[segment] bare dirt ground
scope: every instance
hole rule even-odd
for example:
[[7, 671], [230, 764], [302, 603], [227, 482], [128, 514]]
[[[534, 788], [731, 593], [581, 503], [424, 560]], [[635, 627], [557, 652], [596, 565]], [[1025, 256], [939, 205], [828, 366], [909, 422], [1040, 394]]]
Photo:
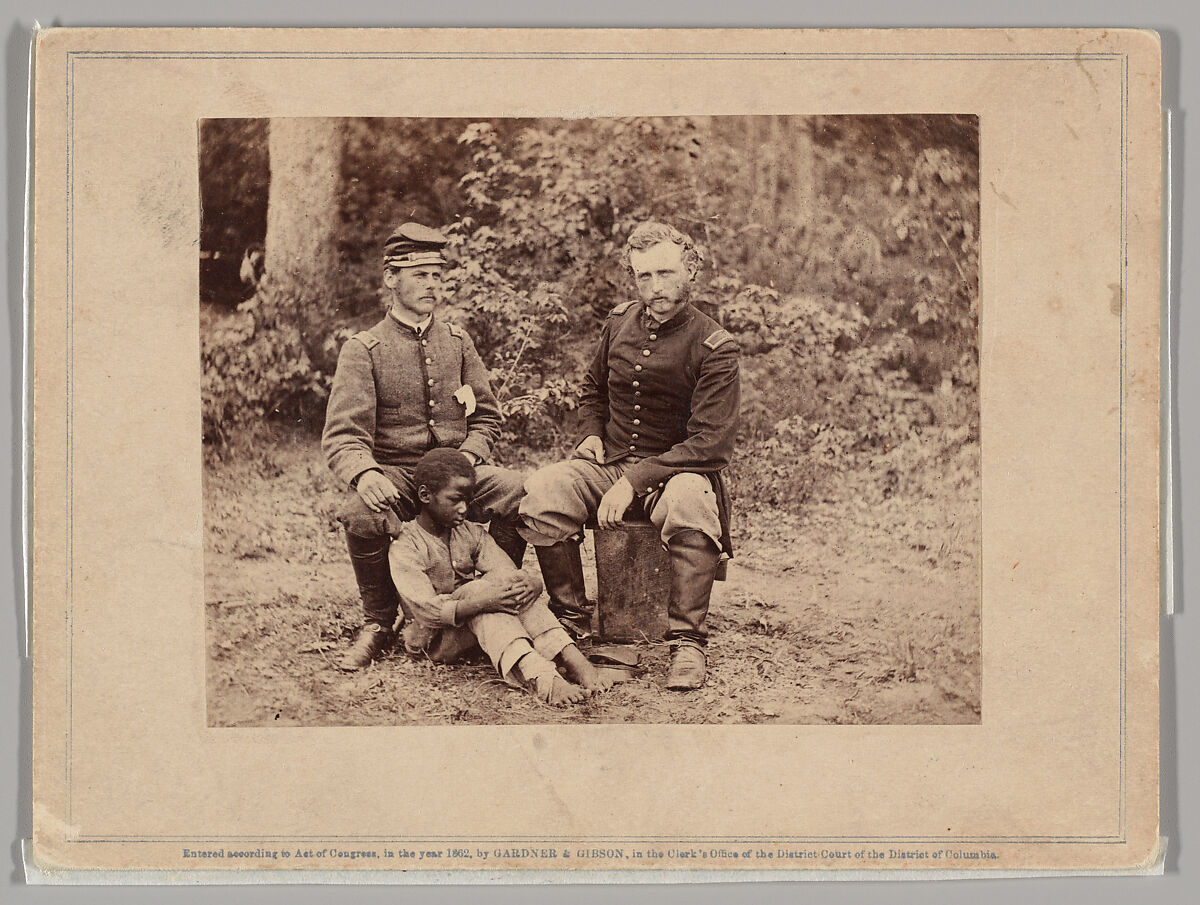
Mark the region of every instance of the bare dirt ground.
[[297, 438], [274, 445], [253, 459], [211, 465], [206, 469], [205, 502], [208, 718], [212, 726], [619, 722], [654, 723], [925, 724], [977, 723], [981, 704], [979, 532], [978, 481], [929, 481], [937, 496], [901, 496], [878, 490], [870, 474], [839, 485], [835, 497], [809, 502], [802, 517], [775, 511], [741, 513], [735, 523], [736, 552], [726, 582], [716, 584], [710, 614], [709, 678], [703, 690], [686, 694], [662, 688], [668, 653], [664, 645], [637, 645], [647, 672], [573, 708], [551, 708], [500, 682], [487, 662], [442, 666], [392, 653], [360, 673], [342, 673], [334, 664], [362, 620], [353, 577], [336, 520], [337, 487], [313, 442]]

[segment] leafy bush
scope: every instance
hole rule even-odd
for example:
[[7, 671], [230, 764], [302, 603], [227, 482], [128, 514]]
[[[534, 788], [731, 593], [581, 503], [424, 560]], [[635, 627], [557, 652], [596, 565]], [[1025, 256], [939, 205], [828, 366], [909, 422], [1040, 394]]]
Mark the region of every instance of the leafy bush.
[[[378, 250], [384, 235], [405, 218], [443, 224], [452, 246], [446, 316], [465, 325], [477, 344], [508, 417], [505, 442], [509, 457], [560, 452], [572, 433], [579, 384], [606, 312], [634, 294], [620, 254], [624, 238], [646, 218], [671, 222], [693, 235], [707, 260], [692, 297], [736, 336], [742, 346], [744, 401], [735, 481], [740, 497], [795, 508], [833, 477], [867, 476], [885, 489], [906, 486], [899, 473], [940, 474], [978, 435], [977, 316], [979, 249], [977, 122], [971, 117], [641, 117], [586, 120], [345, 120], [337, 283], [320, 294], [333, 301], [322, 323], [324, 347], [315, 349], [296, 302], [266, 287], [229, 317], [209, 319], [202, 331], [205, 437], [222, 443], [268, 418], [289, 415], [318, 428], [329, 377], [314, 364], [382, 314]], [[257, 132], [234, 127], [219, 133], [226, 142]]]
[[[203, 437], [213, 450], [223, 450], [234, 437], [254, 436], [264, 423], [280, 416], [303, 421], [322, 405], [327, 396], [331, 376], [314, 368], [306, 351], [298, 319], [294, 315], [294, 301], [282, 295], [268, 277], [253, 297], [239, 305], [235, 314], [221, 317], [209, 311], [207, 327], [202, 326], [201, 343]], [[338, 348], [351, 331], [344, 328], [332, 332], [325, 340], [326, 347]]]
[[[557, 121], [529, 125], [506, 140], [491, 123], [470, 123], [457, 141], [470, 150], [470, 169], [459, 179], [464, 202], [460, 216], [446, 227], [454, 253], [447, 280], [457, 288], [450, 311], [467, 327], [492, 370], [495, 391], [506, 409], [509, 437], [532, 449], [559, 447], [571, 433], [571, 414], [578, 405], [578, 381], [591, 355], [600, 322], [611, 308], [630, 297], [631, 288], [620, 256], [624, 237], [637, 223], [652, 216], [669, 217], [669, 210], [652, 208], [653, 186], [668, 178], [689, 154], [691, 129], [685, 121], [632, 119], [598, 121], [585, 125]], [[648, 142], [664, 150], [656, 165], [640, 168], [633, 165]]]

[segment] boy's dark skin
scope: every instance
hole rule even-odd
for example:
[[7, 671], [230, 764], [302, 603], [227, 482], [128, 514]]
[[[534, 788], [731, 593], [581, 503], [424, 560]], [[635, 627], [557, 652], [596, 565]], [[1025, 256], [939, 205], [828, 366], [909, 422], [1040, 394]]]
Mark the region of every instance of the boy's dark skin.
[[[534, 601], [542, 592], [541, 583], [524, 572], [515, 570], [495, 578], [486, 577], [465, 583], [453, 595], [457, 602], [457, 620], [461, 625], [478, 614], [500, 612], [516, 615], [518, 609]], [[451, 530], [465, 520], [469, 502], [473, 498], [474, 482], [466, 476], [452, 474], [444, 487], [432, 492], [422, 483], [416, 492], [422, 506], [414, 521], [424, 531], [448, 544]], [[555, 660], [555, 664], [571, 681], [556, 676], [547, 703], [558, 705], [579, 703], [590, 693], [605, 690], [613, 684], [611, 678], [588, 661], [575, 644], [569, 644]], [[523, 659], [515, 665], [520, 672]]]

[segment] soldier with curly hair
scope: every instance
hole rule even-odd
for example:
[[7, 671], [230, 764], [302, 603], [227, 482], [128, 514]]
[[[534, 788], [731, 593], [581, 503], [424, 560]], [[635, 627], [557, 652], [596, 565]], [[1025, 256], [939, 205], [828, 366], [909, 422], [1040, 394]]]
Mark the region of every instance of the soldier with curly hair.
[[666, 687], [679, 690], [700, 688], [706, 673], [706, 621], [712, 586], [723, 555], [730, 555], [727, 500], [721, 475], [732, 457], [739, 407], [739, 348], [731, 335], [689, 303], [691, 286], [701, 266], [701, 255], [690, 238], [667, 224], [647, 222], [632, 230], [624, 252], [639, 298], [616, 305], [603, 326], [598, 347], [584, 380], [581, 430], [573, 458], [540, 469], [526, 480], [526, 496], [520, 506], [522, 536], [535, 546], [553, 611], [569, 623], [587, 616], [578, 534], [591, 516], [603, 527], [615, 527], [630, 510], [645, 514], [657, 528], [670, 556], [672, 576], [667, 635], [674, 649]]

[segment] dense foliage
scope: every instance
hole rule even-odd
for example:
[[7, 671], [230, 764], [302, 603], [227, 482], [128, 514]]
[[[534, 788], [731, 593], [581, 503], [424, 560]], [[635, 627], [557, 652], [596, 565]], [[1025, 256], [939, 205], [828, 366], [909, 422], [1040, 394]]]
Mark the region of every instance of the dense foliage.
[[[620, 257], [623, 241], [635, 224], [650, 217], [673, 223], [697, 239], [706, 260], [693, 299], [722, 322], [742, 343], [744, 399], [737, 481], [741, 505], [796, 506], [832, 472], [865, 479], [864, 494], [891, 495], [915, 474], [967, 480], [962, 449], [977, 439], [978, 159], [976, 121], [972, 117], [718, 117], [575, 120], [347, 120], [344, 124], [337, 282], [328, 292], [328, 348], [379, 317], [379, 246], [393, 224], [411, 218], [444, 227], [453, 245], [448, 315], [467, 325], [492, 373], [493, 385], [508, 414], [505, 457], [559, 452], [570, 430], [578, 383], [602, 317], [633, 290]], [[329, 374], [305, 352], [272, 281], [268, 279], [232, 313], [208, 312], [202, 336], [206, 438], [217, 448], [274, 414], [318, 427]], [[265, 207], [271, 183], [256, 150], [233, 154], [231, 146], [261, 140], [262, 128], [226, 126], [203, 135], [204, 242], [256, 242], [254, 205]], [[208, 203], [236, 184], [244, 214], [233, 223], [216, 224], [224, 208]]]

